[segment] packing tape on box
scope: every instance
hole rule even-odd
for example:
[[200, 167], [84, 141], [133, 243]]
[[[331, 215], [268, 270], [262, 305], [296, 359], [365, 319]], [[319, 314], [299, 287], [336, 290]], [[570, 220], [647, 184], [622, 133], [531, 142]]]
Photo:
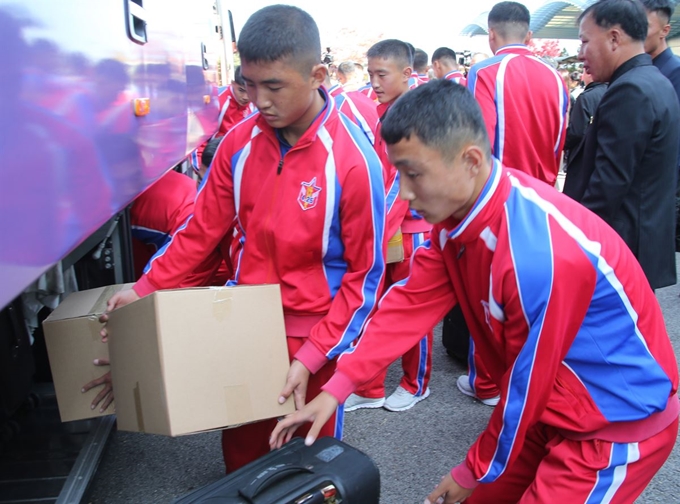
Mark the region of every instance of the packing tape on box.
[[217, 288], [213, 287], [214, 293], [212, 308], [214, 318], [219, 321], [223, 321], [230, 315], [232, 308], [232, 293], [230, 288]]
[[235, 385], [224, 387], [227, 415], [227, 421], [229, 424], [242, 423], [247, 419], [253, 418], [253, 410], [250, 398], [250, 390], [248, 384]]
[[106, 309], [108, 301], [114, 294], [122, 290], [122, 285], [112, 285], [105, 288], [104, 289], [90, 311], [90, 313], [98, 316], [106, 312]]
[[404, 258], [403, 235], [400, 227], [395, 234], [395, 235], [390, 238], [388, 242], [386, 263], [389, 264], [393, 263], [402, 262]]
[[140, 391], [139, 382], [137, 382], [133, 390], [134, 399], [137, 424], [139, 432], [145, 432], [144, 425], [144, 421], [142, 407], [141, 395]]
[[[109, 299], [116, 293], [122, 290], [120, 285], [112, 285], [105, 288], [104, 289], [90, 310], [91, 315], [87, 318], [99, 322], [99, 317], [106, 312], [106, 307]], [[101, 337], [98, 330], [91, 334], [92, 341], [101, 340]]]

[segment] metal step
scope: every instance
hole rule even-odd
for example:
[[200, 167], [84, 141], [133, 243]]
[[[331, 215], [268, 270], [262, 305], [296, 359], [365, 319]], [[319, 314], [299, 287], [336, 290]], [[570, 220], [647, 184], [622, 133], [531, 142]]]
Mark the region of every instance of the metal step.
[[114, 415], [94, 419], [61, 423], [52, 384], [40, 384], [33, 387], [32, 404], [17, 412], [11, 420], [2, 426], [3, 438], [0, 448], [0, 504], [36, 503], [47, 504], [69, 504], [80, 503], [94, 474], [115, 421]]

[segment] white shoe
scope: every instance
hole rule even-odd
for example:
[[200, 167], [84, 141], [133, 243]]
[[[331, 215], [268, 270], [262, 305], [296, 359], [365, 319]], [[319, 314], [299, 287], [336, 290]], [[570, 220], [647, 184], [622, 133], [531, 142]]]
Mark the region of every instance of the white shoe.
[[351, 394], [347, 399], [344, 404], [344, 412], [350, 412], [358, 409], [369, 408], [381, 408], [385, 403], [385, 398], [368, 398], [360, 396], [356, 394]]
[[399, 386], [394, 393], [387, 398], [384, 404], [384, 408], [390, 411], [397, 412], [408, 410], [414, 406], [419, 402], [429, 397], [430, 393], [429, 386], [422, 395], [418, 396], [412, 394], [400, 386]]
[[497, 405], [500, 399], [500, 395], [495, 397], [483, 399], [477, 397], [474, 391], [469, 383], [469, 375], [461, 375], [456, 382], [457, 387], [462, 394], [472, 397], [480, 401], [485, 405], [493, 407]]

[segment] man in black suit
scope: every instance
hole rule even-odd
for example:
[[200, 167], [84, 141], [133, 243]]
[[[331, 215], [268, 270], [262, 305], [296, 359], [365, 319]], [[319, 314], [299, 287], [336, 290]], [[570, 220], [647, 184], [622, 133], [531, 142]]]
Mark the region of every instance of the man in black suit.
[[[659, 69], [662, 74], [670, 80], [679, 98], [680, 98], [680, 57], [676, 56], [667, 45], [666, 38], [670, 31], [670, 21], [675, 5], [668, 0], [641, 0], [647, 13], [648, 23], [648, 33], [644, 46], [645, 52], [651, 56], [653, 64]], [[676, 194], [676, 217], [675, 240], [676, 251], [680, 251], [680, 185]], [[678, 171], [680, 175], [680, 152], [678, 162]]]
[[673, 86], [652, 64], [651, 57], [643, 52], [647, 31], [647, 16], [639, 0], [601, 0], [585, 10], [579, 19], [579, 35], [582, 43], [579, 58], [595, 81], [610, 82], [587, 132], [579, 162], [570, 167], [566, 178], [564, 192], [600, 216], [619, 233], [638, 259], [653, 289], [675, 284], [676, 279], [674, 235], [675, 188], [677, 184], [677, 159], [680, 140], [680, 108]]

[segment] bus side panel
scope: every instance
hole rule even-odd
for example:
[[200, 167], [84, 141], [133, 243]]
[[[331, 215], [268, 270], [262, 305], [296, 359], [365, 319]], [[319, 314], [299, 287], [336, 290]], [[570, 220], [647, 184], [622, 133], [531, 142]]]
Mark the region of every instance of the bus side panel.
[[[0, 0], [0, 109], [0, 265], [0, 309], [43, 272], [57, 262], [207, 138], [217, 129], [216, 60], [205, 47], [216, 43], [211, 0], [110, 0], [96, 3], [89, 0], [34, 0], [20, 3], [13, 0]], [[130, 26], [145, 35], [146, 43], [131, 40]]]

